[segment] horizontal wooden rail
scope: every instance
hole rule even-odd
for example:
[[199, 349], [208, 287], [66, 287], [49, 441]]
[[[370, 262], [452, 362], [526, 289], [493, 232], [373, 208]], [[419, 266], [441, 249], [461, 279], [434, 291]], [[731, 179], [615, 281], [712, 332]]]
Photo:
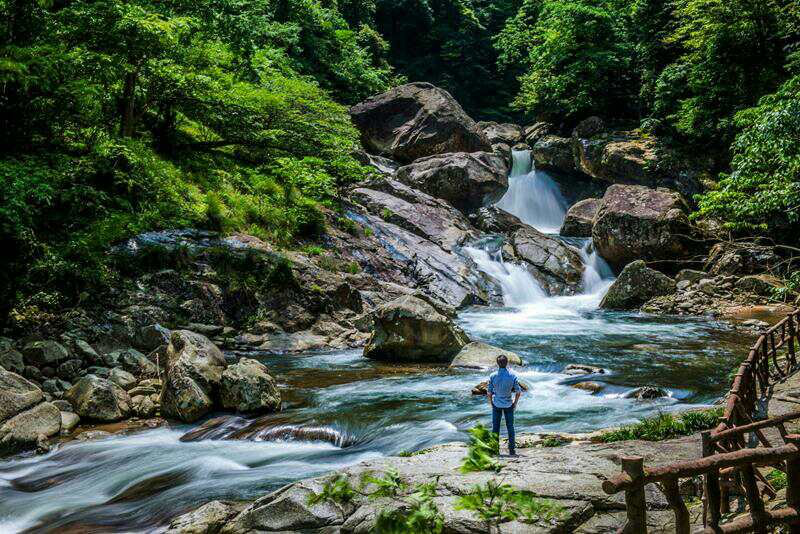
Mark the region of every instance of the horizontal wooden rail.
[[[705, 474], [709, 471], [748, 465], [758, 466], [769, 465], [800, 455], [800, 447], [795, 444], [788, 444], [777, 447], [767, 448], [743, 449], [728, 453], [714, 455], [698, 459], [646, 469], [643, 478], [637, 480], [637, 484], [647, 484], [661, 482], [670, 478], [691, 478]], [[608, 494], [615, 494], [621, 491], [627, 491], [632, 487], [633, 481], [627, 473], [620, 473], [602, 483], [602, 488]]]
[[[749, 532], [765, 534], [776, 524], [788, 524], [788, 534], [800, 534], [800, 436], [787, 431], [785, 423], [800, 419], [800, 411], [761, 420], [759, 407], [769, 395], [776, 380], [781, 380], [798, 369], [796, 350], [800, 312], [794, 311], [781, 321], [761, 333], [734, 375], [719, 424], [714, 430], [702, 432], [702, 458], [645, 469], [642, 457], [621, 458], [622, 472], [603, 482], [602, 486], [607, 495], [625, 491], [627, 522], [620, 532], [624, 534], [647, 534], [645, 485], [657, 484], [675, 515], [675, 530], [677, 534], [690, 534], [690, 520], [688, 510], [680, 494], [679, 480], [704, 476], [703, 534], [737, 534]], [[786, 507], [778, 510], [765, 510], [764, 498], [775, 498], [776, 492], [769, 479], [757, 468], [771, 466], [785, 473], [787, 478]], [[722, 518], [730, 512], [731, 490], [745, 497], [749, 513], [723, 525]], [[784, 443], [774, 447], [764, 430], [776, 427]], [[785, 349], [784, 355], [779, 356], [780, 349]]]

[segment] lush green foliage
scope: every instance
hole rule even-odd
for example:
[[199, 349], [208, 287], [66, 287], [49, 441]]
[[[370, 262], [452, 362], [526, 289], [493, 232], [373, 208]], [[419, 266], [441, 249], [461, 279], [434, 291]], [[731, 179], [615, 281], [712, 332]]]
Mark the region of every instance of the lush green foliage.
[[[621, 26], [611, 10], [594, 2], [543, 0], [540, 5], [525, 4], [540, 11], [535, 24], [524, 34], [531, 40], [521, 44], [530, 50], [525, 60], [529, 67], [520, 79], [521, 87], [515, 103], [518, 107], [545, 119], [582, 118], [600, 110], [618, 108], [622, 111], [628, 99], [627, 94], [631, 87], [630, 72], [630, 52], [624, 39], [620, 37]], [[510, 47], [503, 58], [507, 60], [519, 55], [518, 42], [500, 41]]]
[[4, 257], [2, 287], [5, 305], [27, 299], [41, 289], [58, 289], [45, 300], [54, 305], [67, 305], [85, 289], [100, 290], [113, 276], [104, 253], [110, 243], [144, 230], [192, 225], [228, 232], [243, 230], [281, 244], [320, 233], [324, 229], [323, 206], [336, 207], [338, 189], [365, 176], [366, 170], [350, 155], [358, 141], [345, 107], [331, 98], [331, 90], [341, 102], [353, 102], [387, 87], [392, 79], [379, 42], [370, 43], [368, 30], [351, 29], [337, 9], [315, 0], [241, 2], [234, 0], [190, 2], [73, 0], [52, 5], [22, 0], [0, 2], [4, 22], [0, 27], [0, 136], [0, 225], [2, 244], [20, 254]]
[[638, 423], [603, 433], [601, 439], [607, 443], [620, 441], [633, 440], [659, 441], [687, 435], [714, 427], [722, 415], [722, 408], [714, 408], [716, 409], [688, 411], [678, 415], [662, 413], [657, 416], [644, 419]]
[[482, 424], [478, 424], [469, 430], [470, 438], [467, 454], [462, 462], [461, 471], [465, 473], [477, 471], [491, 471], [500, 472], [501, 465], [496, 458], [499, 454], [499, 435], [492, 432]]
[[777, 236], [780, 232], [795, 234], [800, 230], [800, 77], [795, 77], [784, 85], [776, 94], [763, 98], [757, 107], [740, 112], [736, 118], [741, 131], [733, 145], [732, 173], [723, 175], [717, 190], [708, 193], [700, 200], [700, 214], [719, 217], [733, 230], [758, 230], [767, 231]]

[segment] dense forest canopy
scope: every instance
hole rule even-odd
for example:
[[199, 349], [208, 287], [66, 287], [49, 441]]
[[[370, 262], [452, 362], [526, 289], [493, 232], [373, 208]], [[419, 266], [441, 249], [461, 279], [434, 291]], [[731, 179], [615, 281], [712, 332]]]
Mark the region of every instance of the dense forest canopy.
[[348, 118], [347, 106], [404, 81], [428, 81], [448, 89], [477, 120], [549, 121], [566, 131], [589, 115], [642, 128], [688, 153], [712, 155], [709, 169], [718, 186], [699, 199], [700, 215], [718, 218], [735, 232], [764, 233], [796, 243], [800, 221], [800, 8], [795, 0], [265, 0], [0, 0], [0, 181], [0, 242], [5, 248], [0, 285], [7, 305], [65, 306], [85, 292], [114, 282], [104, 251], [110, 243], [144, 230], [188, 226], [252, 233], [288, 248], [325, 231], [324, 206], [336, 210], [338, 191], [369, 173], [353, 156], [358, 137]]

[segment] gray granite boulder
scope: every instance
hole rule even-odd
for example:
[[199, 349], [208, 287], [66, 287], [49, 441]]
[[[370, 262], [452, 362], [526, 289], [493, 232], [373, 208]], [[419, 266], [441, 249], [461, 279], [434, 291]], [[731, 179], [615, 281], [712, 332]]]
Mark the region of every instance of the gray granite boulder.
[[220, 399], [223, 407], [245, 413], [265, 413], [277, 411], [281, 408], [281, 397], [275, 382], [267, 367], [254, 359], [242, 358], [238, 363], [228, 366], [222, 375], [220, 390]]
[[112, 422], [121, 420], [128, 417], [131, 411], [131, 399], [124, 389], [109, 380], [93, 375], [86, 375], [77, 382], [64, 394], [64, 398], [75, 408], [75, 412], [82, 418], [101, 422]]
[[600, 307], [605, 309], [626, 310], [636, 309], [652, 298], [675, 293], [676, 285], [674, 280], [663, 274], [647, 267], [643, 259], [628, 264], [609, 289], [601, 302]]
[[523, 365], [521, 357], [516, 353], [478, 341], [468, 344], [461, 349], [451, 362], [450, 367], [457, 367], [483, 369], [496, 367], [496, 361], [499, 356], [505, 355], [511, 365]]

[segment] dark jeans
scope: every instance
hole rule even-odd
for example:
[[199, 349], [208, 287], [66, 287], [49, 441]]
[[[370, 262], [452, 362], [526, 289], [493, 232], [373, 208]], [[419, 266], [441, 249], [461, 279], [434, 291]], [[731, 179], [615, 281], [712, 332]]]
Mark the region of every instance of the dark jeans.
[[493, 405], [492, 406], [492, 431], [499, 435], [500, 431], [501, 417], [505, 416], [506, 428], [508, 433], [509, 447], [510, 453], [515, 451], [514, 408], [499, 408]]

